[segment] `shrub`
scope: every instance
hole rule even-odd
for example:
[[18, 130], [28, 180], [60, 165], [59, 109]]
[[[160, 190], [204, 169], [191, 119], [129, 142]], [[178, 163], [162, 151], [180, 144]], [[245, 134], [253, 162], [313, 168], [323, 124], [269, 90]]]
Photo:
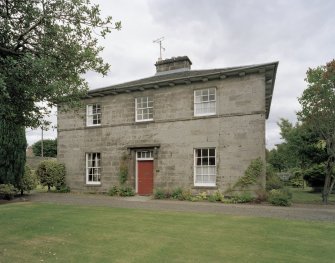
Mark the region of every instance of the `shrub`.
[[297, 168], [292, 170], [292, 176], [289, 180], [290, 184], [294, 187], [299, 188], [303, 188], [304, 186], [303, 173], [301, 169]]
[[262, 202], [267, 201], [268, 197], [268, 192], [264, 189], [260, 188], [260, 189], [255, 190], [256, 197], [254, 201], [257, 203], [261, 203]]
[[134, 196], [135, 194], [134, 190], [132, 190], [134, 189], [128, 186], [123, 186], [119, 188], [119, 196], [125, 197], [128, 196]]
[[209, 195], [208, 197], [208, 201], [211, 202], [216, 202], [217, 201], [214, 195]]
[[25, 171], [23, 177], [22, 177], [18, 186], [19, 191], [20, 190], [22, 196], [24, 192], [28, 192], [36, 188], [38, 183], [38, 180], [36, 174], [33, 172], [32, 171], [28, 165], [25, 165]]
[[208, 200], [211, 202], [222, 202], [224, 200], [224, 196], [219, 190], [217, 191], [216, 191], [211, 195], [208, 196]]
[[200, 200], [207, 200], [208, 199], [208, 195], [206, 191], [205, 191], [203, 192], [202, 192], [196, 195], [197, 199]]
[[272, 175], [272, 176], [267, 178], [266, 185], [266, 190], [271, 191], [269, 190], [276, 189], [280, 189], [284, 187], [284, 184], [277, 175]]
[[108, 191], [108, 195], [113, 196], [123, 196], [121, 197], [134, 196], [135, 194], [134, 189], [128, 186], [122, 186], [120, 187], [114, 186]]
[[274, 189], [269, 192], [269, 197], [268, 199], [270, 203], [276, 206], [291, 206], [292, 194], [287, 188], [282, 188], [284, 189]]
[[232, 197], [232, 201], [235, 203], [248, 203], [254, 201], [254, 197], [248, 192], [244, 192], [238, 195], [236, 195]]
[[322, 188], [324, 185], [324, 183], [326, 172], [325, 166], [322, 164], [318, 164], [320, 165], [314, 165], [308, 169], [307, 168], [304, 172], [303, 179], [307, 181], [309, 186], [313, 187], [315, 189], [313, 190], [318, 190]]
[[156, 191], [155, 189], [154, 195], [154, 199], [164, 199], [166, 198], [165, 191], [162, 189], [157, 189]]
[[174, 189], [171, 194], [171, 197], [174, 199], [182, 200], [183, 198], [183, 192], [182, 188], [178, 187], [179, 188]]
[[118, 196], [119, 192], [118, 187], [117, 186], [113, 186], [108, 192], [108, 195], [113, 196]]
[[266, 190], [269, 191], [273, 189], [279, 189], [284, 187], [284, 184], [276, 173], [272, 165], [268, 164], [266, 170]]
[[53, 160], [45, 160], [40, 163], [37, 170], [37, 174], [39, 178], [42, 185], [47, 186], [48, 186], [48, 192], [52, 186], [55, 186], [58, 191], [61, 187], [65, 185], [65, 167], [64, 165]]
[[70, 187], [64, 184], [65, 185], [61, 185], [59, 189], [57, 189], [57, 192], [60, 193], [69, 193], [71, 191]]
[[192, 194], [190, 190], [183, 190], [182, 193], [181, 199], [178, 200], [184, 200], [191, 201], [192, 197]]
[[10, 200], [14, 198], [14, 197], [18, 192], [18, 191], [13, 185], [9, 184], [0, 184], [0, 198], [3, 199]]

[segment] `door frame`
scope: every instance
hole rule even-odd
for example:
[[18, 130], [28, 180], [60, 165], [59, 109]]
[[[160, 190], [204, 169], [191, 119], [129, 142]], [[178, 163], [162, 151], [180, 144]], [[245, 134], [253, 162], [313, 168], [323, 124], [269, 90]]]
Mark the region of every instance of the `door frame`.
[[[136, 158], [135, 171], [135, 192], [138, 193], [138, 162], [141, 161], [153, 161], [153, 178], [154, 176], [154, 154], [153, 150], [137, 150], [139, 151], [135, 151]], [[151, 157], [140, 157], [138, 156], [140, 152], [147, 152], [151, 153], [150, 156]]]

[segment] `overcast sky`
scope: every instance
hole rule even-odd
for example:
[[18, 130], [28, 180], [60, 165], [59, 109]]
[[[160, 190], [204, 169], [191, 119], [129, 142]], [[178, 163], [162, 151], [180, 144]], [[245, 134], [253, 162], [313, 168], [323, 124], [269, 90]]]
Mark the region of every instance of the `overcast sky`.
[[[299, 104], [297, 100], [306, 86], [304, 81], [306, 70], [326, 63], [334, 58], [335, 34], [335, 0], [234, 0], [139, 0], [135, 1], [127, 0], [90, 0], [101, 6], [103, 16], [110, 15], [117, 21], [122, 20], [122, 30], [114, 32], [99, 43], [105, 47], [102, 56], [111, 66], [111, 70], [106, 78], [93, 73], [86, 74], [86, 78], [91, 88], [97, 88], [154, 75], [155, 71], [154, 65], [159, 55], [159, 46], [152, 41], [164, 36], [163, 44], [166, 50], [163, 54], [163, 58], [187, 55], [193, 63], [192, 69], [206, 69], [227, 67], [279, 61], [277, 76], [267, 128], [266, 140], [268, 149], [280, 142], [279, 130], [276, 124], [280, 118], [286, 118], [293, 122], [297, 121], [295, 112], [299, 110]], [[27, 132], [27, 140], [30, 145], [40, 139], [42, 133], [38, 130]], [[51, 129], [43, 134], [47, 138], [55, 138], [57, 134], [56, 129]], [[51, 117], [52, 121], [56, 119], [55, 113]]]

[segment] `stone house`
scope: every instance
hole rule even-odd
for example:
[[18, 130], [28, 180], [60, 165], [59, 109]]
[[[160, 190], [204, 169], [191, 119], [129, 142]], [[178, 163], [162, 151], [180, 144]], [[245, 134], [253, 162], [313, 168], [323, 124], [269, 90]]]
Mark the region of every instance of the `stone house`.
[[58, 160], [66, 165], [67, 173], [67, 183], [74, 191], [97, 192], [106, 192], [114, 185], [119, 185], [120, 163], [128, 167], [127, 184], [133, 187], [138, 194], [147, 195], [160, 188], [171, 189], [178, 187], [200, 191], [218, 189], [224, 191], [231, 186], [242, 176], [252, 160], [259, 157], [265, 161], [265, 121], [269, 115], [278, 62], [208, 70], [191, 70], [192, 61], [186, 56], [157, 61], [156, 65], [156, 74], [150, 77], [117, 85], [91, 90], [83, 100], [84, 107], [79, 112], [63, 111], [60, 104], [58, 112]]

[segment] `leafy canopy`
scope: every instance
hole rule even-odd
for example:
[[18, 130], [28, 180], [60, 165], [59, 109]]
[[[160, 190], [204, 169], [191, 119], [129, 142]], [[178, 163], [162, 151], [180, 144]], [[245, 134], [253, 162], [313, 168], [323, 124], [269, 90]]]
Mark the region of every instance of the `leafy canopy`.
[[[43, 156], [46, 157], [57, 157], [57, 139], [47, 139], [43, 140]], [[41, 145], [42, 141], [40, 140], [38, 141], [32, 145], [32, 149], [35, 156], [41, 156], [41, 149], [42, 149]]]
[[335, 59], [325, 65], [317, 67], [318, 68], [308, 70], [306, 79], [308, 86], [299, 99], [302, 109], [298, 114], [299, 119], [307, 125], [315, 132], [320, 140], [319, 147], [325, 150], [327, 154], [327, 159], [325, 163], [326, 169], [326, 174], [323, 191], [323, 199], [324, 203], [327, 203], [328, 197], [332, 190], [335, 184], [335, 172], [334, 174], [335, 166]]
[[[310, 68], [307, 72], [306, 80], [308, 84], [307, 88], [299, 99], [302, 109], [298, 114], [299, 119], [310, 126], [324, 140], [329, 140], [328, 143], [330, 143], [330, 140], [335, 141], [335, 59], [324, 66], [320, 66], [314, 69]], [[334, 156], [335, 152], [333, 152]]]
[[89, 0], [36, 0], [32, 1], [10, 0], [0, 0], [0, 26], [1, 30], [0, 41], [0, 117], [27, 127], [36, 127], [40, 125], [43, 114], [47, 113], [49, 107], [64, 102], [71, 106], [77, 105], [80, 98], [87, 92], [88, 86], [82, 75], [91, 70], [105, 75], [110, 67], [99, 55], [102, 50], [98, 45], [97, 35], [104, 37], [114, 29], [121, 29], [121, 22], [112, 22], [112, 17], [101, 18], [99, 6], [91, 4]]

